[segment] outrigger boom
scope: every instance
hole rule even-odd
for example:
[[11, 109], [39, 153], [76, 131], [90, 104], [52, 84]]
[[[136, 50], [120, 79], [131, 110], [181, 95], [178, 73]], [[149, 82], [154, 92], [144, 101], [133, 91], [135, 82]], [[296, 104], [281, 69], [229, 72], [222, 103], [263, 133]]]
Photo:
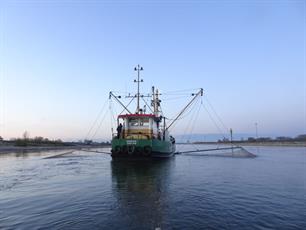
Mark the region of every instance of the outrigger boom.
[[167, 128], [168, 130], [178, 119], [186, 110], [195, 100], [197, 97], [201, 95], [202, 97], [203, 95], [203, 88], [202, 88], [195, 94], [193, 94], [194, 97], [193, 98], [182, 110], [173, 120]]

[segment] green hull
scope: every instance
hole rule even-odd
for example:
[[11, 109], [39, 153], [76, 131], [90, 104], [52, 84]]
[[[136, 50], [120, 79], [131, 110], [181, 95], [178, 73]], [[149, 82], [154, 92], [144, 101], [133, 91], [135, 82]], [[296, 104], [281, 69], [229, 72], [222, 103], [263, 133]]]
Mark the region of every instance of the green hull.
[[156, 139], [147, 140], [141, 139], [134, 139], [130, 140], [124, 139], [120, 139], [114, 138], [112, 141], [112, 157], [170, 157], [174, 155], [175, 151], [175, 144], [169, 141], [160, 140]]

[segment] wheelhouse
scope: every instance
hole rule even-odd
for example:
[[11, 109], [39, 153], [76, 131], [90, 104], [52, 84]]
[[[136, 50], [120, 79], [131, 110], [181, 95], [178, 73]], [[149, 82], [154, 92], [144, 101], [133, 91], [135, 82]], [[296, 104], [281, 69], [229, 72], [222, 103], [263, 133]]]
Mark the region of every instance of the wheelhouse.
[[118, 124], [122, 123], [122, 129], [119, 134], [118, 132], [117, 134], [118, 138], [125, 139], [160, 139], [161, 137], [160, 125], [159, 125], [162, 118], [161, 117], [157, 117], [153, 114], [127, 114], [125, 115], [119, 115], [117, 120]]

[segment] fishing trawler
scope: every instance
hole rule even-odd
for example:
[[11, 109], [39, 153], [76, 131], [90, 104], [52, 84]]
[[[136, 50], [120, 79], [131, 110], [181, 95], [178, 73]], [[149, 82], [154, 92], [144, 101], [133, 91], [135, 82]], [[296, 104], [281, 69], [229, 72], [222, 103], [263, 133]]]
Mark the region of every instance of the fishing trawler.
[[[140, 94], [140, 83], [144, 81], [140, 77], [140, 72], [144, 69], [138, 65], [134, 70], [137, 71], [138, 75], [137, 80], [134, 80], [138, 87], [137, 94], [127, 96], [125, 97], [137, 98], [137, 106], [135, 112], [131, 112], [129, 108], [121, 102], [121, 96], [116, 95], [111, 91], [109, 95], [110, 98], [115, 98], [118, 103], [124, 108], [125, 114], [119, 114], [117, 117], [117, 132], [113, 134], [111, 145], [111, 155], [113, 158], [132, 157], [147, 157], [145, 158], [154, 157], [169, 157], [173, 156], [176, 150], [175, 142], [175, 138], [170, 135], [169, 129], [191, 104], [195, 98], [203, 94], [203, 88], [197, 93], [192, 95], [193, 99], [188, 104], [168, 126], [166, 123], [166, 117], [161, 113], [160, 108], [161, 101], [159, 97], [160, 93], [154, 86], [150, 95], [144, 95]], [[140, 105], [140, 98], [144, 97], [151, 97], [150, 113], [146, 113], [146, 104], [142, 109]]]

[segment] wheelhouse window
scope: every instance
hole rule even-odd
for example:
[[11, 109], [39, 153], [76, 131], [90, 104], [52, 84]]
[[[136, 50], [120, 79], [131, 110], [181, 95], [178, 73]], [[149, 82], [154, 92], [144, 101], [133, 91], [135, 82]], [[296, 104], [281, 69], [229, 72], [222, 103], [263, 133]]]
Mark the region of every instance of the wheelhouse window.
[[128, 123], [129, 127], [150, 127], [150, 119], [148, 118], [129, 118], [129, 119]]
[[132, 127], [139, 126], [139, 119], [137, 118], [130, 118], [129, 121], [129, 126]]
[[140, 119], [140, 126], [145, 127], [149, 127], [149, 123], [150, 125], [149, 120], [148, 118], [143, 118], [145, 119]]

